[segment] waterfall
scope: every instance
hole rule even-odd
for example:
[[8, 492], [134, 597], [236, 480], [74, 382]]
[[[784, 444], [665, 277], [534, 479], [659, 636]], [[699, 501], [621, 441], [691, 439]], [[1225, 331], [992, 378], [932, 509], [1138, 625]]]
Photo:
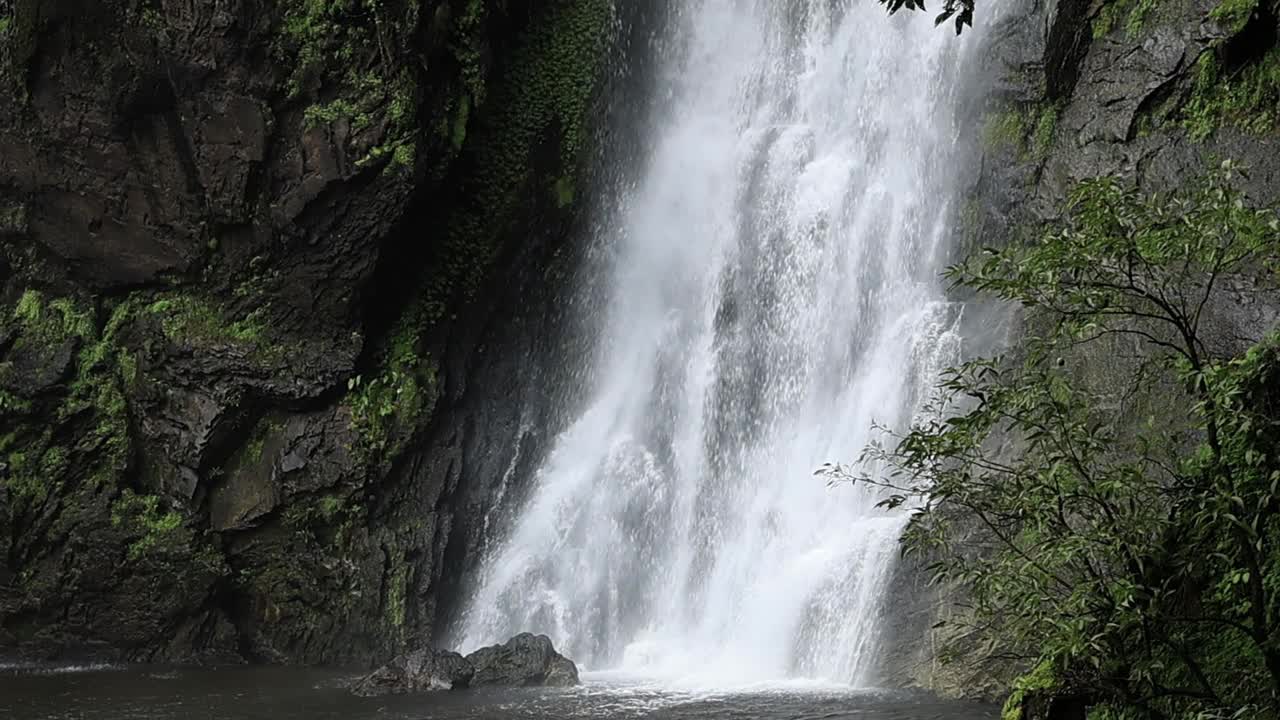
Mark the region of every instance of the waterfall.
[[824, 462], [854, 460], [873, 437], [873, 422], [903, 428], [919, 409], [940, 368], [956, 358], [958, 309], [946, 301], [938, 274], [949, 251], [953, 169], [961, 135], [954, 104], [975, 40], [932, 25], [932, 15], [905, 12], [891, 18], [873, 0], [705, 0], [681, 4], [667, 43], [642, 179], [624, 191], [600, 241], [611, 255], [608, 301], [595, 308], [601, 335], [595, 354], [582, 358], [590, 389], [529, 483], [528, 500], [485, 563], [458, 627], [457, 644], [466, 651], [525, 630], [549, 634], [558, 648], [590, 669], [622, 668], [654, 676], [734, 683], [807, 676], [860, 685], [872, 684], [888, 581], [905, 517], [874, 508], [877, 496], [866, 488], [828, 488], [812, 471]]

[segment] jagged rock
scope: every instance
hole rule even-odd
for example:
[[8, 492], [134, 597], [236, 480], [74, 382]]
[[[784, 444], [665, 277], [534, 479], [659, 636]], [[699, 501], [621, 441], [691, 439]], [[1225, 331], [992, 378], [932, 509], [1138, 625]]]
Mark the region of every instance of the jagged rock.
[[476, 671], [470, 663], [456, 652], [421, 649], [397, 657], [393, 661], [356, 681], [352, 686], [352, 693], [364, 697], [425, 691], [453, 689], [467, 687]]
[[475, 673], [471, 685], [543, 686], [558, 687], [577, 685], [579, 681], [575, 663], [556, 652], [548, 636], [520, 633], [503, 644], [484, 647], [466, 656], [466, 660], [474, 666]]
[[[1280, 202], [1280, 133], [1253, 133], [1224, 123], [1200, 141], [1190, 138], [1183, 115], [1196, 83], [1198, 58], [1207, 50], [1229, 55], [1230, 30], [1207, 19], [1216, 2], [1159, 3], [1139, 24], [1116, 23], [1108, 32], [1095, 23], [1100, 4], [1083, 0], [1050, 0], [1011, 7], [999, 21], [984, 60], [994, 77], [987, 112], [1021, 112], [1029, 135], [1038, 125], [1046, 131], [1037, 148], [1031, 138], [1020, 145], [983, 142], [982, 156], [967, 169], [977, 176], [967, 197], [972, 217], [960, 231], [976, 236], [964, 248], [1020, 242], [1022, 234], [1058, 220], [1079, 180], [1115, 174], [1145, 191], [1160, 192], [1186, 185], [1207, 171], [1209, 158], [1245, 160], [1250, 169], [1240, 183], [1247, 196], [1260, 207]], [[887, 615], [881, 673], [885, 685], [922, 687], [944, 695], [1001, 701], [1012, 679], [1028, 669], [1011, 660], [998, 660], [964, 615], [964, 585], [930, 582], [929, 558], [917, 557], [896, 564], [886, 596], [896, 599]], [[1276, 323], [1280, 300], [1242, 277], [1223, 284], [1204, 309], [1204, 333], [1215, 355], [1228, 356], [1242, 351]], [[1023, 718], [1082, 717], [1083, 704], [1073, 697], [1050, 702], [1037, 696], [1028, 702]], [[1098, 355], [1080, 365], [1096, 373], [1088, 381], [1104, 388], [1117, 364], [1116, 354], [1095, 348]], [[1258, 58], [1275, 45], [1273, 32], [1264, 28], [1268, 42], [1247, 41]], [[974, 527], [956, 522], [952, 544], [963, 546]], [[986, 318], [971, 305], [967, 322], [990, 324]], [[1275, 17], [1260, 12], [1251, 22], [1274, 25]], [[947, 648], [950, 662], [940, 662], [940, 648]]]
[[[430, 0], [382, 0], [376, 14], [340, 4], [170, 3], [144, 8], [130, 0], [3, 3], [0, 51], [0, 488], [0, 654], [44, 658], [100, 653], [103, 660], [368, 664], [407, 652], [415, 639], [429, 637], [475, 557], [504, 469], [536, 460], [540, 438], [556, 435], [541, 387], [518, 396], [516, 378], [555, 368], [569, 314], [551, 312], [580, 251], [572, 240], [576, 205], [536, 189], [576, 180], [595, 108], [586, 89], [603, 88], [615, 0], [558, 0], [513, 11], [506, 2]], [[342, 33], [310, 32], [320, 19], [342, 25]], [[542, 85], [552, 81], [572, 96], [548, 98]], [[457, 62], [454, 52], [464, 45], [475, 61]], [[510, 442], [524, 424], [541, 432]]]

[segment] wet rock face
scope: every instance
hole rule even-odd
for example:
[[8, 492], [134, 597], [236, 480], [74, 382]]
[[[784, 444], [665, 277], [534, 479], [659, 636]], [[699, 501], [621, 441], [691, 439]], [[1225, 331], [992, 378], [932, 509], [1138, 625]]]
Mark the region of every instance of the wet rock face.
[[[1258, 207], [1280, 204], [1280, 125], [1273, 106], [1227, 108], [1211, 88], [1240, 82], [1277, 50], [1280, 22], [1274, 3], [1263, 3], [1241, 24], [1233, 26], [1212, 19], [1217, 0], [1154, 4], [1050, 0], [1018, 4], [992, 32], [985, 70], [993, 83], [984, 98], [975, 99], [973, 116], [966, 119], [978, 157], [970, 164], [963, 208], [955, 222], [957, 257], [985, 245], [1019, 242], [1060, 218], [1072, 188], [1083, 180], [1112, 174], [1147, 192], [1163, 192], [1202, 178], [1212, 163], [1231, 158], [1249, 167], [1241, 188]], [[881, 670], [886, 685], [925, 687], [949, 696], [1000, 699], [1022, 667], [999, 656], [969, 626], [963, 607], [963, 588], [930, 583], [929, 558], [910, 557], [898, 563], [888, 595], [894, 599], [886, 621], [889, 636]], [[1241, 277], [1230, 279], [1206, 307], [1203, 333], [1212, 354], [1235, 355], [1274, 327], [1280, 314], [1280, 298]], [[1085, 379], [1105, 387], [1116, 357], [1101, 354], [1082, 363], [1098, 376]], [[977, 352], [985, 352], [980, 331], [969, 335]], [[1206, 82], [1206, 67], [1219, 72], [1214, 82]], [[1001, 319], [1016, 328], [1019, 319]]]
[[482, 648], [466, 656], [466, 660], [475, 668], [472, 685], [537, 686], [561, 687], [577, 685], [579, 681], [577, 669], [574, 663], [557, 652], [547, 636], [522, 633], [503, 644]]
[[563, 687], [577, 685], [579, 681], [575, 663], [556, 652], [548, 636], [521, 633], [503, 644], [482, 648], [464, 657], [455, 652], [424, 649], [401, 655], [385, 666], [353, 682], [352, 690], [356, 695], [371, 696], [454, 689], [485, 685], [520, 687]]
[[540, 419], [509, 391], [520, 359], [556, 345], [554, 263], [565, 264], [578, 207], [567, 192], [585, 172], [592, 106], [613, 21], [611, 0], [553, 0], [515, 4], [493, 0], [384, 0], [368, 13], [356, 3], [16, 0], [0, 4], [0, 383], [0, 654], [164, 661], [374, 663], [429, 642], [437, 626], [437, 603], [448, 594], [446, 550], [462, 568], [491, 494], [470, 479], [501, 476], [518, 418]]
[[399, 656], [387, 665], [356, 681], [352, 686], [352, 693], [364, 697], [438, 690], [459, 689], [468, 687], [476, 671], [469, 662], [456, 652], [424, 649]]

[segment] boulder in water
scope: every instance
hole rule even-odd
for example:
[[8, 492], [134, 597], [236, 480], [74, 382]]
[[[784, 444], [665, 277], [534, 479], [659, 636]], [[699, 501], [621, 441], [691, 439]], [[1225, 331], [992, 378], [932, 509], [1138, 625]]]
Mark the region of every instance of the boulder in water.
[[484, 647], [466, 656], [466, 660], [474, 667], [474, 676], [471, 680], [472, 685], [546, 686], [559, 687], [577, 685], [579, 681], [577, 669], [572, 661], [558, 653], [547, 636], [520, 633], [503, 644]]
[[421, 649], [397, 657], [388, 664], [357, 680], [352, 686], [352, 691], [357, 695], [368, 697], [377, 695], [400, 694], [432, 690], [443, 690], [468, 687], [475, 672], [471, 663], [455, 652]]

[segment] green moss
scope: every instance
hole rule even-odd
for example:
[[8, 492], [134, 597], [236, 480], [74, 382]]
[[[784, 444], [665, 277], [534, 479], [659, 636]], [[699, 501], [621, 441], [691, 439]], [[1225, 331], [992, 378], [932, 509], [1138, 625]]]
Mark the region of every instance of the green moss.
[[384, 602], [387, 622], [393, 629], [402, 630], [406, 619], [406, 604], [407, 590], [410, 568], [408, 564], [401, 561], [395, 569], [391, 572], [386, 585], [386, 594]]
[[12, 313], [13, 319], [23, 327], [23, 341], [28, 342], [56, 343], [70, 338], [91, 339], [96, 333], [91, 313], [78, 307], [74, 301], [68, 298], [58, 298], [48, 302], [39, 291], [28, 289], [21, 296]]
[[988, 150], [1011, 149], [1020, 154], [1024, 153], [1026, 148], [1026, 136], [1028, 131], [1026, 114], [1021, 109], [1007, 109], [987, 115], [983, 131], [983, 139], [984, 145]]
[[1258, 7], [1259, 0], [1221, 0], [1217, 6], [1210, 12], [1210, 18], [1234, 35], [1243, 29]]
[[[91, 478], [100, 479], [109, 477], [125, 467], [130, 449], [127, 406], [123, 394], [122, 381], [132, 366], [119, 360], [125, 355], [118, 347], [115, 335], [130, 314], [133, 304], [126, 302], [117, 307], [100, 334], [95, 324], [93, 311], [69, 297], [46, 300], [38, 291], [27, 290], [14, 308], [13, 315], [22, 328], [18, 343], [39, 347], [57, 347], [74, 338], [81, 344], [75, 359], [74, 374], [66, 385], [65, 393], [51, 416], [55, 423], [88, 421], [88, 427], [78, 426], [73, 441], [62, 440], [54, 447], [48, 426], [40, 429], [27, 427], [22, 434], [22, 451], [28, 458], [45, 458], [37, 471], [40, 483], [56, 485], [58, 477], [79, 470]], [[75, 457], [74, 462], [62, 463], [57, 459]], [[32, 477], [20, 481], [31, 487]]]
[[467, 136], [467, 124], [469, 120], [471, 103], [469, 95], [463, 94], [459, 99], [451, 126], [450, 141], [452, 149], [456, 153], [462, 150]]
[[1156, 0], [1106, 0], [1101, 6], [1096, 17], [1092, 21], [1091, 31], [1094, 39], [1099, 40], [1106, 37], [1123, 24], [1126, 37], [1131, 40], [1138, 38], [1146, 28], [1149, 15], [1156, 5]]
[[164, 16], [155, 7], [147, 6], [142, 9], [140, 15], [140, 21], [143, 26], [149, 30], [156, 32], [164, 30], [165, 26]]
[[1145, 27], [1146, 21], [1152, 9], [1154, 8], [1156, 0], [1136, 0], [1126, 19], [1125, 27], [1126, 31], [1126, 37], [1129, 39], [1135, 39], [1140, 36]]
[[63, 297], [50, 301], [50, 308], [61, 315], [63, 326], [62, 330], [64, 334], [82, 339], [92, 339], [96, 333], [95, 323], [90, 311], [82, 310], [69, 298]]
[[1087, 720], [1138, 720], [1142, 717], [1137, 710], [1129, 708], [1120, 708], [1106, 704], [1090, 707], [1087, 713]]
[[392, 152], [391, 168], [413, 168], [416, 156], [416, 147], [414, 143], [410, 142], [402, 142], [397, 144]]
[[138, 376], [137, 362], [133, 354], [126, 350], [120, 350], [117, 360], [121, 376], [125, 383], [127, 388], [132, 389], [136, 387]]
[[43, 503], [50, 493], [52, 484], [57, 479], [44, 476], [40, 469], [39, 457], [49, 440], [49, 434], [46, 429], [38, 441], [24, 445], [22, 450], [10, 451], [6, 456], [7, 473], [0, 481], [8, 491], [15, 504], [21, 503], [36, 505]]
[[1098, 15], [1092, 22], [1091, 31], [1094, 40], [1099, 40], [1109, 35], [1116, 25], [1120, 13], [1118, 7], [1121, 3], [1113, 1], [1102, 5]]
[[25, 204], [14, 202], [0, 204], [0, 234], [22, 234], [27, 232], [28, 226], [27, 210]]
[[138, 495], [126, 488], [112, 505], [111, 519], [113, 526], [127, 530], [134, 539], [127, 545], [127, 558], [132, 561], [137, 561], [158, 550], [167, 548], [175, 544], [186, 544], [180, 533], [183, 523], [183, 517], [177, 512], [162, 510], [159, 496], [151, 495]]
[[[586, 109], [595, 88], [612, 11], [608, 0], [557, 0], [543, 9], [520, 40], [509, 63], [509, 71], [489, 93], [492, 99], [487, 105], [463, 63], [464, 82], [472, 98], [464, 120], [461, 108], [455, 112], [452, 137], [463, 140], [459, 127], [470, 127], [465, 136], [474, 171], [460, 192], [449, 223], [439, 268], [425, 294], [428, 307], [443, 307], [456, 292], [471, 297], [476, 291], [516, 213], [525, 208], [532, 190], [578, 170], [584, 141]], [[558, 167], [534, 167], [533, 151], [551, 139], [559, 148]], [[473, 122], [470, 117], [483, 103], [488, 112]]]
[[38, 291], [31, 289], [27, 289], [20, 298], [12, 314], [14, 319], [28, 326], [32, 325], [40, 321], [43, 311], [43, 295]]
[[24, 413], [29, 412], [32, 407], [30, 401], [24, 399], [14, 395], [6, 390], [0, 389], [0, 414]]
[[352, 423], [361, 440], [360, 449], [368, 459], [383, 458], [397, 454], [403, 439], [398, 431], [408, 429], [423, 411], [428, 400], [434, 400], [435, 386], [434, 365], [422, 362], [418, 352], [419, 333], [424, 325], [421, 314], [410, 312], [403, 316], [391, 334], [388, 346], [384, 352], [380, 370], [374, 377], [355, 376], [348, 381], [348, 399]]
[[1059, 682], [1052, 661], [1044, 660], [1029, 672], [1015, 680], [1013, 688], [1002, 709], [1001, 720], [1032, 720], [1024, 716], [1024, 705], [1030, 697], [1052, 691], [1058, 688]]
[[260, 430], [254, 434], [250, 441], [244, 448], [245, 458], [251, 463], [256, 463], [261, 460], [265, 446], [266, 436], [266, 432]]
[[263, 312], [260, 308], [241, 319], [229, 320], [222, 309], [205, 299], [189, 295], [176, 295], [152, 302], [147, 308], [148, 312], [159, 317], [163, 331], [171, 341], [205, 345], [221, 343], [248, 345], [261, 347], [267, 339], [267, 328], [262, 318]]
[[466, 0], [464, 7], [453, 26], [450, 47], [455, 59], [459, 66], [462, 82], [467, 94], [479, 105], [483, 104], [486, 92], [485, 73], [482, 61], [483, 56], [485, 16], [486, 8], [483, 0]]
[[42, 23], [41, 0], [14, 0], [9, 5], [7, 14], [0, 15], [0, 19], [4, 24], [0, 40], [0, 85], [6, 85], [16, 99], [25, 103], [27, 97], [26, 76], [30, 60], [34, 56]]
[[371, 153], [364, 159], [365, 163], [388, 156], [394, 161], [396, 149], [416, 132], [416, 85], [405, 45], [416, 32], [418, 11], [417, 2], [388, 2], [384, 0], [288, 0], [280, 26], [277, 56], [295, 68], [286, 85], [290, 99], [313, 91], [327, 100], [310, 105], [304, 112], [304, 124], [308, 129], [347, 118], [356, 132], [375, 125], [374, 119], [384, 114], [387, 120], [383, 152]]
[[414, 107], [413, 88], [411, 84], [402, 81], [392, 95], [387, 110], [387, 117], [393, 128], [404, 128], [414, 120]]
[[318, 507], [321, 515], [326, 521], [330, 521], [338, 515], [343, 510], [343, 498], [333, 495], [326, 495], [321, 498]]
[[1183, 122], [1193, 140], [1203, 140], [1220, 128], [1228, 125], [1250, 133], [1263, 134], [1275, 130], [1280, 99], [1280, 48], [1274, 48], [1263, 57], [1228, 76], [1224, 75], [1213, 50], [1205, 51], [1197, 60], [1192, 95], [1183, 110]]
[[346, 119], [350, 121], [353, 130], [362, 129], [370, 124], [370, 118], [368, 114], [357, 109], [352, 102], [344, 98], [339, 98], [329, 103], [308, 107], [304, 113], [304, 124], [306, 128], [311, 128], [332, 123], [340, 119]]
[[351, 9], [353, 3], [349, 0], [296, 0], [287, 3], [280, 31], [293, 47], [296, 53], [293, 72], [288, 84], [290, 96], [299, 94], [304, 79], [322, 67], [333, 43], [342, 43], [346, 31], [341, 22], [342, 16]]
[[569, 207], [573, 203], [575, 196], [575, 183], [571, 176], [565, 175], [558, 178], [554, 183], [553, 188], [557, 207], [562, 209]]
[[1059, 117], [1059, 107], [1055, 104], [1045, 104], [1040, 111], [1032, 135], [1032, 148], [1035, 156], [1039, 159], [1045, 158], [1051, 148]]

